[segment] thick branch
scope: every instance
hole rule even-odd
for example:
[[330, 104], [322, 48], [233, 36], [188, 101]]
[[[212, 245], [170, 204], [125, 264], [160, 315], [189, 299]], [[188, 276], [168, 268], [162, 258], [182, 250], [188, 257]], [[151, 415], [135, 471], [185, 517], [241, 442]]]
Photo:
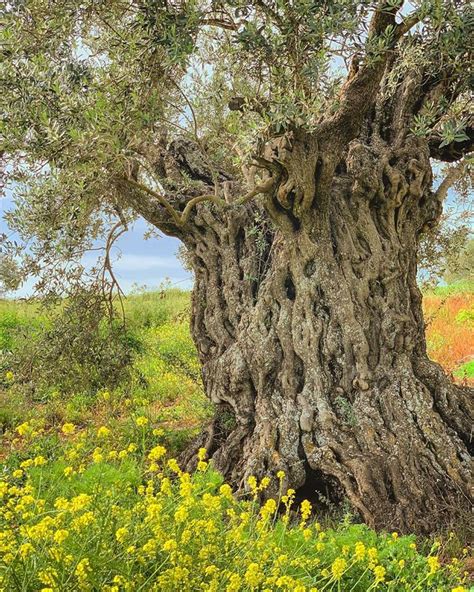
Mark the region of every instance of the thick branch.
[[[341, 90], [339, 107], [336, 113], [323, 124], [323, 135], [329, 135], [333, 143], [334, 138], [339, 139], [335, 148], [338, 152], [358, 135], [363, 121], [368, 111], [374, 103], [385, 68], [389, 53], [387, 49], [374, 61], [370, 61], [359, 67], [358, 61], [353, 63], [347, 79]], [[394, 27], [394, 35], [397, 40], [397, 30], [395, 23], [395, 17], [400, 7], [388, 7], [385, 1], [381, 1], [374, 13], [369, 28], [369, 37], [373, 39], [381, 35], [390, 27]]]
[[243, 205], [248, 202], [254, 197], [262, 193], [266, 193], [270, 192], [274, 185], [274, 181], [271, 177], [263, 184], [259, 185], [237, 200], [230, 202], [223, 200], [222, 199], [212, 195], [204, 195], [195, 197], [188, 202], [180, 218], [181, 226], [184, 226], [188, 220], [192, 209], [200, 203], [207, 201], [228, 209], [229, 206], [236, 206]]
[[170, 221], [174, 222], [178, 226], [180, 226], [180, 217], [179, 212], [176, 211], [166, 198], [157, 192], [138, 182], [130, 178], [122, 177], [121, 180], [128, 184], [132, 187], [136, 189], [146, 193], [150, 196], [154, 198], [165, 210], [170, 217]]

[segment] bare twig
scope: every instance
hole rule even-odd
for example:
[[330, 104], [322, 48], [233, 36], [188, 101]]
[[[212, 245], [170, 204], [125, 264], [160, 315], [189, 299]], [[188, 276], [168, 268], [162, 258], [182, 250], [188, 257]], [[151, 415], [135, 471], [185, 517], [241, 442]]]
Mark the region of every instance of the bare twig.
[[[115, 224], [110, 231], [106, 243], [105, 250], [104, 263], [101, 276], [102, 280], [102, 289], [104, 297], [108, 304], [110, 317], [112, 318], [113, 312], [113, 295], [114, 289], [116, 289], [121, 309], [123, 326], [125, 326], [125, 312], [123, 298], [125, 295], [115, 275], [111, 261], [111, 250], [114, 244], [118, 239], [122, 235], [127, 231], [127, 226], [122, 226], [122, 222], [121, 220]], [[107, 295], [105, 291], [106, 282], [105, 278], [107, 272], [111, 281]]]

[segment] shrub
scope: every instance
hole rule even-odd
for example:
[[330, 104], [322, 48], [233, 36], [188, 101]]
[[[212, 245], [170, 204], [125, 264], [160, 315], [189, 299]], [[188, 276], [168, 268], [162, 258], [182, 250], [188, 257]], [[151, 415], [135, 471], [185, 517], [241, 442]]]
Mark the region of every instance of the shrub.
[[70, 394], [78, 392], [94, 393], [101, 388], [113, 388], [129, 380], [134, 352], [139, 348], [139, 344], [132, 334], [127, 332], [120, 319], [108, 317], [99, 294], [92, 291], [84, 291], [72, 300], [66, 301], [63, 307], [54, 311], [51, 323], [37, 332], [28, 334], [18, 346], [14, 362], [14, 374], [19, 382], [28, 383], [36, 395], [48, 398], [55, 392]]

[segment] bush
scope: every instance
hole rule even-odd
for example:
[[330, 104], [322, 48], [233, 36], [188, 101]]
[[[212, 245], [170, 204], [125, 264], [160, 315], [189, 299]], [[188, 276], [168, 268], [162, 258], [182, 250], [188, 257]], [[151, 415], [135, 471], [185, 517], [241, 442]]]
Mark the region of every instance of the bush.
[[101, 388], [114, 388], [129, 380], [134, 353], [139, 347], [139, 343], [118, 318], [109, 318], [100, 294], [90, 291], [83, 291], [70, 300], [66, 301], [63, 307], [54, 311], [50, 324], [35, 332], [27, 334], [17, 347], [13, 368], [15, 376], [18, 382], [28, 383], [38, 397], [49, 398], [57, 392], [68, 394], [83, 392], [93, 394]]

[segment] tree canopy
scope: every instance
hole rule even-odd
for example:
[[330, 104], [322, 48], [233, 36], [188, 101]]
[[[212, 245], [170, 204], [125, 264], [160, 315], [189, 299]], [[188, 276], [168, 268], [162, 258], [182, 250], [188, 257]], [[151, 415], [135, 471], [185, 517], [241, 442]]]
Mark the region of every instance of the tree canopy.
[[[15, 209], [7, 215], [8, 224], [19, 234], [23, 244], [3, 240], [3, 255], [20, 260], [21, 274], [37, 274], [39, 291], [56, 290], [85, 273], [80, 263], [82, 253], [102, 237], [105, 247], [102, 263], [114, 283], [107, 248], [138, 214], [166, 233], [182, 238], [196, 206], [210, 201], [218, 207], [231, 208], [259, 199], [278, 225], [303, 218], [313, 203], [316, 183], [323, 187], [350, 144], [364, 129], [368, 118], [377, 123], [381, 142], [401, 143], [408, 134], [425, 140], [432, 158], [454, 164], [472, 149], [474, 137], [473, 116], [469, 106], [474, 15], [472, 7], [460, 0], [395, 0], [257, 1], [73, 0], [11, 0], [3, 9], [2, 48], [2, 148], [5, 184], [15, 183]], [[295, 131], [308, 137], [306, 158], [316, 158], [316, 178], [303, 178], [297, 188], [291, 179], [304, 171], [288, 171], [270, 152], [276, 141], [283, 150]], [[466, 159], [451, 168], [439, 191], [466, 177]]]

